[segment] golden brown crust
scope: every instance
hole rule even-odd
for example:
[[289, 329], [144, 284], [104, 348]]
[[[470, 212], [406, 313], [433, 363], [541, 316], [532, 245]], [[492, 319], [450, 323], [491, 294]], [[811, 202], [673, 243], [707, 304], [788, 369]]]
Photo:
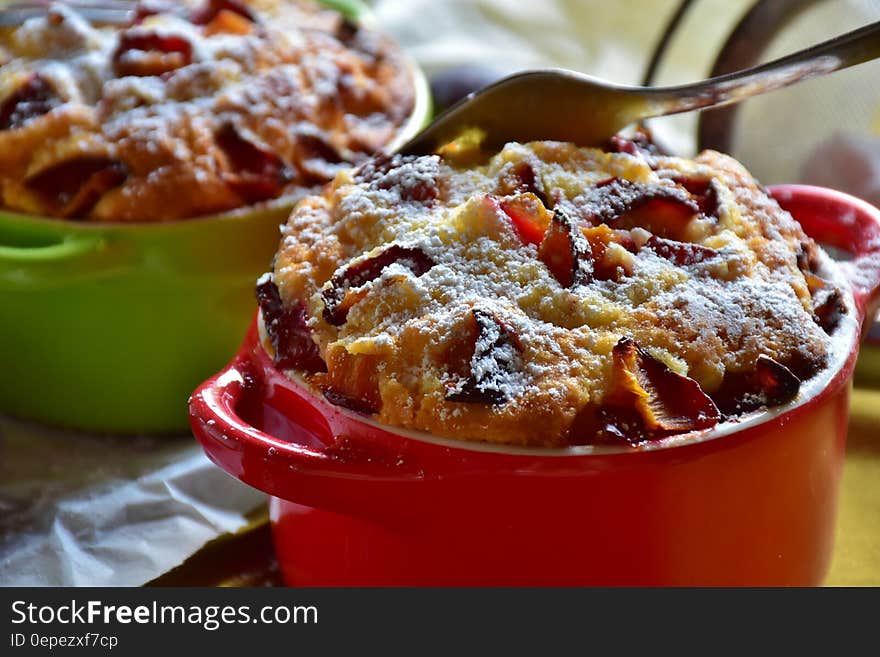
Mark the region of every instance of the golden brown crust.
[[[4, 207], [29, 213], [106, 221], [158, 221], [193, 217], [318, 188], [344, 166], [361, 161], [390, 141], [413, 111], [414, 81], [400, 51], [390, 40], [362, 27], [355, 27], [337, 13], [306, 2], [262, 1], [200, 4], [148, 16], [125, 28], [93, 28], [73, 11], [59, 6], [45, 19], [32, 20], [17, 29], [0, 33], [0, 42], [9, 59], [0, 73], [0, 198]], [[209, 20], [202, 12], [213, 6], [243, 7], [255, 20], [226, 8]], [[87, 185], [91, 188], [88, 198], [72, 198]], [[81, 162], [92, 163], [86, 175]]]
[[468, 440], [548, 446], [619, 439], [631, 444], [714, 425], [724, 417], [785, 401], [797, 394], [798, 378], [808, 378], [826, 364], [832, 325], [817, 319], [806, 278], [813, 275], [798, 254], [816, 245], [735, 160], [709, 151], [692, 160], [639, 153], [609, 152], [553, 142], [511, 144], [482, 166], [463, 166], [437, 156], [375, 160], [355, 171], [341, 172], [323, 195], [306, 199], [295, 210], [284, 230], [272, 278], [286, 304], [300, 304], [329, 371], [310, 377], [331, 399], [390, 424]]

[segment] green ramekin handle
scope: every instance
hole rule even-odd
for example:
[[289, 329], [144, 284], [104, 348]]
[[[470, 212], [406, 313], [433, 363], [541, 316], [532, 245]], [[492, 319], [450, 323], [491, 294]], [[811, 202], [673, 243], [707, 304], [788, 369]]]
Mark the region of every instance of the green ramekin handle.
[[103, 240], [95, 237], [90, 236], [64, 240], [55, 244], [36, 246], [9, 246], [0, 244], [0, 266], [14, 264], [25, 264], [45, 262], [54, 262], [75, 258], [99, 249]]
[[61, 284], [68, 284], [85, 276], [92, 276], [108, 270], [118, 268], [123, 262], [117, 249], [109, 249], [105, 235], [76, 235], [63, 237], [54, 243], [34, 245], [9, 245], [0, 243], [0, 285], [9, 284], [20, 287], [41, 286]]

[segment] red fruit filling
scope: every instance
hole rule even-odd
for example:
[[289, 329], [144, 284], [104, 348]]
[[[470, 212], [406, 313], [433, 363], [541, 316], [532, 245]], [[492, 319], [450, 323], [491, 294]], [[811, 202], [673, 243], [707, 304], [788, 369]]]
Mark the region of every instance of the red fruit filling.
[[226, 156], [231, 171], [224, 174], [224, 180], [231, 189], [249, 203], [253, 203], [277, 197], [294, 178], [294, 171], [275, 153], [243, 137], [232, 123], [225, 123], [215, 134], [216, 142]]
[[381, 398], [375, 374], [378, 359], [374, 356], [350, 354], [342, 345], [331, 345], [327, 352], [328, 374], [319, 374], [314, 381], [322, 391], [326, 399], [332, 403], [365, 415], [377, 413], [381, 408]]
[[303, 185], [314, 185], [324, 183], [333, 179], [339, 167], [333, 165], [338, 165], [344, 161], [342, 156], [330, 142], [322, 136], [317, 134], [298, 134], [296, 141], [296, 158], [297, 168], [301, 174]]
[[538, 250], [538, 257], [548, 268], [560, 284], [567, 289], [590, 282], [593, 276], [592, 252], [589, 243], [581, 230], [563, 210], [557, 208]]
[[309, 372], [326, 372], [326, 366], [320, 355], [318, 347], [312, 339], [307, 323], [306, 312], [302, 304], [298, 302], [286, 307], [282, 302], [277, 286], [270, 277], [266, 275], [257, 285], [256, 294], [266, 331], [274, 349], [274, 364], [283, 369], [299, 369]]
[[497, 194], [501, 196], [529, 193], [540, 199], [543, 205], [548, 206], [547, 198], [543, 190], [543, 186], [539, 184], [534, 168], [527, 162], [518, 162], [504, 175], [500, 178], [497, 190]]
[[341, 43], [348, 45], [352, 43], [359, 33], [360, 27], [356, 22], [347, 17], [343, 16], [340, 19], [336, 32], [336, 37]]
[[616, 152], [627, 153], [631, 155], [639, 155], [648, 156], [661, 154], [659, 147], [654, 143], [653, 138], [649, 131], [643, 128], [639, 128], [630, 137], [625, 137], [619, 134], [613, 136], [610, 140], [605, 150], [612, 152]]
[[651, 236], [644, 246], [650, 249], [663, 258], [670, 261], [679, 266], [686, 266], [700, 263], [711, 259], [719, 255], [719, 251], [711, 248], [692, 243], [664, 239], [656, 236]]
[[632, 274], [632, 262], [628, 259], [616, 258], [612, 255], [616, 252], [608, 249], [611, 244], [617, 244], [626, 251], [634, 254], [638, 250], [629, 232], [622, 230], [614, 230], [601, 223], [599, 226], [582, 228], [583, 233], [588, 241], [592, 257], [593, 277], [598, 280], [609, 280], [618, 281], [622, 278]]
[[124, 163], [110, 158], [91, 156], [84, 156], [66, 160], [48, 168], [29, 178], [26, 182], [27, 186], [39, 194], [53, 209], [52, 214], [66, 218], [79, 218], [88, 214], [106, 192], [122, 183], [127, 178], [128, 170]]
[[475, 308], [471, 312], [471, 334], [466, 341], [471, 346], [469, 355], [461, 365], [466, 374], [456, 373], [453, 381], [448, 385], [446, 399], [455, 402], [501, 404], [507, 401], [511, 394], [510, 375], [516, 371], [521, 349], [514, 332], [501, 322], [490, 312]]
[[325, 306], [323, 314], [326, 321], [336, 327], [345, 323], [349, 309], [363, 297], [363, 292], [358, 293], [355, 289], [379, 277], [385, 268], [396, 263], [408, 269], [417, 277], [422, 275], [434, 266], [435, 262], [420, 249], [392, 245], [373, 256], [349, 265], [343, 271], [332, 278], [329, 286], [324, 289], [322, 296]]
[[40, 74], [31, 74], [21, 86], [0, 104], [0, 130], [19, 128], [32, 119], [45, 114], [61, 104], [61, 100], [52, 87]]
[[368, 398], [347, 394], [336, 389], [331, 386], [324, 386], [321, 390], [327, 400], [331, 403], [364, 415], [371, 415], [376, 413], [380, 410], [381, 406]]
[[718, 211], [718, 198], [716, 189], [709, 179], [685, 176], [676, 176], [671, 179], [686, 189], [698, 206], [701, 213], [707, 217], [717, 217]]
[[799, 246], [797, 254], [797, 264], [801, 272], [805, 274], [810, 273], [814, 274], [819, 270], [820, 266], [819, 250], [815, 243], [807, 242], [802, 242]]
[[354, 176], [356, 182], [369, 184], [373, 187], [384, 190], [396, 190], [402, 201], [420, 202], [429, 205], [439, 196], [439, 192], [436, 175], [425, 175], [406, 171], [405, 166], [417, 160], [419, 156], [409, 156], [380, 154], [372, 158], [359, 167]]
[[728, 373], [719, 388], [712, 396], [718, 406], [725, 415], [732, 416], [786, 403], [795, 398], [799, 392], [801, 380], [787, 367], [765, 355], [760, 355], [751, 372]]
[[686, 227], [699, 211], [699, 206], [684, 189], [670, 187], [659, 185], [647, 185], [618, 178], [612, 178], [595, 186], [588, 201], [588, 208], [594, 223], [604, 223], [614, 228], [625, 229], [640, 227], [662, 237], [681, 240], [684, 235]]
[[207, 25], [216, 19], [220, 13], [226, 11], [241, 17], [253, 23], [257, 23], [257, 17], [245, 4], [236, 0], [207, 0], [202, 6], [194, 11], [189, 20], [196, 25]]
[[613, 349], [612, 381], [610, 390], [603, 401], [598, 414], [601, 422], [600, 439], [621, 440], [634, 444], [678, 433], [711, 428], [717, 424], [721, 416], [713, 400], [704, 393], [698, 383], [688, 377], [677, 374], [642, 349], [631, 338], [622, 338]]
[[114, 71], [117, 76], [160, 76], [192, 63], [192, 45], [185, 37], [173, 35], [163, 35], [152, 33], [124, 32], [120, 36], [118, 45], [112, 57]]
[[526, 244], [540, 244], [543, 240], [546, 232], [551, 222], [551, 215], [541, 200], [535, 195], [531, 193], [523, 193], [513, 197], [499, 200], [491, 196], [486, 197], [490, 204], [495, 204], [510, 218], [519, 237]]
[[812, 299], [812, 310], [815, 322], [827, 333], [831, 333], [837, 326], [842, 316], [846, 313], [846, 308], [841, 291], [829, 282], [810, 272], [804, 274]]

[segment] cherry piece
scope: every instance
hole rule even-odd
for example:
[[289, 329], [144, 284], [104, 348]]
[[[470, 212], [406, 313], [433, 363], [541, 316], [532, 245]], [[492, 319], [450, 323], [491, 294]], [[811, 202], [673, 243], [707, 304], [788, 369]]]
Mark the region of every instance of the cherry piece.
[[831, 333], [837, 326], [841, 318], [847, 311], [840, 290], [829, 282], [810, 272], [803, 273], [812, 297], [812, 308], [814, 319], [819, 326], [827, 333]]
[[548, 268], [560, 284], [567, 289], [591, 282], [593, 275], [592, 252], [589, 243], [581, 230], [561, 208], [557, 208], [554, 212], [552, 220], [538, 249], [538, 257]]
[[838, 325], [842, 316], [846, 314], [846, 307], [843, 301], [842, 295], [839, 289], [835, 287], [825, 287], [813, 297], [813, 312], [815, 319], [819, 325], [825, 332], [830, 334]]
[[615, 177], [598, 183], [593, 189], [587, 208], [595, 223], [605, 223], [614, 228], [628, 229], [640, 227], [660, 236], [672, 239], [681, 239], [688, 224], [700, 211], [699, 206], [684, 189], [660, 185], [649, 185], [638, 183]]
[[343, 407], [363, 415], [373, 415], [381, 409], [373, 401], [367, 398], [343, 393], [329, 386], [324, 386], [321, 390], [326, 399], [334, 405]]
[[473, 346], [467, 362], [467, 376], [458, 378], [456, 382], [448, 386], [446, 400], [455, 402], [474, 403], [501, 404], [508, 401], [510, 391], [504, 380], [513, 370], [520, 351], [518, 340], [512, 331], [488, 311], [475, 308], [471, 311], [473, 323]]
[[225, 11], [239, 16], [253, 23], [257, 23], [257, 17], [245, 4], [236, 0], [207, 0], [202, 6], [194, 11], [189, 20], [196, 25], [207, 25], [216, 19], [220, 13]]
[[629, 231], [615, 230], [604, 224], [598, 226], [581, 228], [588, 242], [592, 256], [593, 277], [598, 280], [611, 280], [618, 281], [624, 276], [632, 275], [632, 271], [627, 263], [612, 262], [605, 256], [610, 244], [617, 244], [631, 253], [636, 253], [638, 250]]
[[112, 56], [114, 71], [118, 77], [129, 76], [160, 76], [192, 63], [192, 45], [185, 37], [174, 35], [162, 35], [155, 33], [124, 32], [120, 36], [118, 45]]
[[815, 274], [821, 266], [818, 247], [815, 242], [810, 241], [800, 243], [797, 254], [797, 263], [798, 267], [805, 275], [808, 273]]
[[691, 204], [675, 198], [652, 198], [639, 205], [617, 220], [615, 225], [626, 228], [642, 227], [659, 236], [674, 239], [682, 239], [685, 235], [686, 227], [694, 217], [694, 208]]
[[[566, 433], [566, 444], [571, 445], [589, 445], [604, 441], [605, 427], [607, 423], [604, 419], [599, 406], [592, 403], [586, 403], [576, 414]], [[624, 441], [625, 437], [620, 435], [619, 439]]]
[[124, 182], [128, 174], [128, 170], [124, 163], [107, 157], [89, 156], [82, 156], [69, 159], [52, 166], [29, 178], [26, 183], [29, 188], [35, 191], [56, 209], [52, 213], [65, 218], [79, 218], [88, 214], [106, 192]]
[[543, 205], [549, 206], [546, 196], [541, 186], [539, 186], [537, 177], [534, 169], [530, 163], [522, 161], [516, 163], [499, 181], [498, 187], [496, 193], [501, 196], [529, 193], [537, 197]]
[[354, 290], [379, 277], [385, 268], [396, 263], [408, 269], [418, 278], [434, 266], [435, 262], [420, 249], [391, 245], [373, 256], [351, 264], [331, 279], [330, 285], [323, 290], [322, 297], [325, 305], [323, 316], [326, 321], [335, 326], [340, 326], [345, 323], [349, 309], [363, 297], [363, 293], [359, 293]]
[[685, 188], [696, 203], [701, 213], [707, 217], [718, 217], [719, 203], [716, 188], [712, 184], [710, 179], [693, 176], [682, 175], [670, 178], [677, 184]]
[[406, 170], [407, 166], [419, 159], [419, 156], [388, 155], [383, 153], [375, 156], [368, 160], [356, 170], [354, 177], [356, 182], [369, 184], [378, 189], [387, 190], [396, 189], [402, 201], [409, 201], [418, 202], [430, 205], [439, 195], [436, 176], [412, 175]]
[[550, 224], [552, 216], [539, 198], [534, 193], [524, 193], [500, 200], [493, 196], [486, 196], [487, 202], [494, 206], [495, 204], [510, 218], [519, 237], [526, 244], [537, 244], [541, 243]]
[[612, 152], [619, 152], [634, 155], [648, 156], [661, 154], [661, 149], [654, 143], [652, 134], [645, 128], [639, 128], [630, 137], [625, 137], [619, 134], [614, 135], [610, 140], [605, 150]]
[[714, 402], [702, 390], [698, 383], [691, 378], [675, 373], [658, 360], [640, 348], [634, 340], [624, 337], [614, 346], [611, 388], [603, 401], [600, 413], [605, 425], [605, 430], [613, 436], [623, 436], [627, 442], [634, 444], [677, 433], [711, 428], [722, 418]]
[[415, 160], [417, 156], [393, 156], [386, 153], [378, 153], [365, 162], [354, 171], [354, 181], [359, 183], [374, 184], [381, 189], [388, 189], [391, 184], [385, 184], [384, 178], [394, 169], [408, 162]]
[[269, 276], [265, 276], [257, 283], [256, 294], [265, 328], [275, 352], [273, 361], [276, 366], [283, 369], [295, 368], [308, 372], [326, 372], [326, 366], [320, 355], [319, 347], [312, 339], [307, 323], [306, 311], [300, 301], [285, 307], [281, 299], [277, 286]]
[[296, 157], [297, 167], [301, 174], [303, 184], [310, 185], [321, 184], [333, 179], [337, 170], [331, 165], [343, 163], [343, 157], [339, 152], [327, 139], [320, 135], [302, 133], [297, 135], [296, 142]]
[[659, 256], [670, 261], [679, 266], [684, 266], [696, 264], [709, 260], [719, 255], [717, 250], [697, 244], [665, 239], [652, 235], [644, 245]]
[[243, 137], [232, 123], [227, 122], [221, 126], [215, 135], [216, 142], [226, 156], [232, 171], [224, 174], [224, 182], [248, 203], [253, 203], [277, 197], [282, 193], [286, 185], [294, 179], [294, 171], [276, 154], [264, 147], [258, 145]]
[[336, 36], [337, 40], [346, 45], [350, 45], [355, 39], [360, 31], [360, 27], [357, 22], [346, 16], [342, 16], [338, 24], [336, 31]]
[[52, 86], [39, 74], [31, 74], [19, 88], [5, 99], [0, 106], [0, 130], [14, 129], [22, 126], [31, 119], [44, 115], [62, 103]]
[[365, 415], [372, 415], [381, 409], [381, 398], [376, 375], [377, 357], [366, 355], [352, 355], [342, 345], [330, 345], [327, 350], [327, 360], [328, 370], [326, 375], [317, 375], [316, 382], [327, 400], [334, 404]]
[[747, 372], [727, 373], [720, 387], [712, 396], [718, 406], [726, 416], [734, 416], [766, 407], [770, 407], [786, 403], [795, 398], [799, 392], [801, 381], [790, 369], [766, 355], [760, 355], [757, 359], [753, 371]]

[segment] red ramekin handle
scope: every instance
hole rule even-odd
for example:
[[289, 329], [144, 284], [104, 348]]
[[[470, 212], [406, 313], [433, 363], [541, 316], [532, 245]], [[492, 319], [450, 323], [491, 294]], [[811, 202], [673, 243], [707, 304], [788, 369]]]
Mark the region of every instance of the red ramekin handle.
[[262, 402], [272, 384], [255, 372], [261, 367], [253, 362], [250, 350], [255, 349], [256, 332], [253, 326], [238, 356], [223, 370], [197, 388], [189, 401], [190, 423], [193, 433], [211, 460], [236, 478], [270, 495], [312, 507], [390, 522], [396, 521], [395, 511], [399, 506], [399, 486], [421, 478], [408, 463], [377, 457], [378, 451], [365, 455], [355, 450], [333, 446], [333, 433], [327, 420], [319, 410], [307, 402], [297, 402], [294, 413], [287, 414], [278, 435], [261, 431], [239, 413], [239, 409], [259, 414]]
[[880, 210], [863, 200], [839, 191], [807, 185], [776, 185], [769, 188], [772, 195], [802, 226], [807, 234], [821, 244], [831, 245], [852, 255], [853, 260], [840, 263], [851, 285], [855, 302], [863, 322], [863, 334], [873, 321], [880, 298]]
[[[195, 391], [190, 399], [189, 406], [191, 428], [211, 459], [224, 469], [247, 483], [270, 493], [274, 493], [264, 480], [265, 466], [268, 459], [276, 454], [285, 459], [294, 459], [303, 468], [321, 470], [332, 466], [333, 458], [322, 450], [311, 448], [302, 443], [309, 441], [285, 441], [260, 430], [241, 417], [236, 410], [246, 392], [251, 391], [258, 385], [251, 375], [249, 362], [240, 355], [221, 372], [205, 382]], [[258, 462], [261, 467], [249, 467]]]

